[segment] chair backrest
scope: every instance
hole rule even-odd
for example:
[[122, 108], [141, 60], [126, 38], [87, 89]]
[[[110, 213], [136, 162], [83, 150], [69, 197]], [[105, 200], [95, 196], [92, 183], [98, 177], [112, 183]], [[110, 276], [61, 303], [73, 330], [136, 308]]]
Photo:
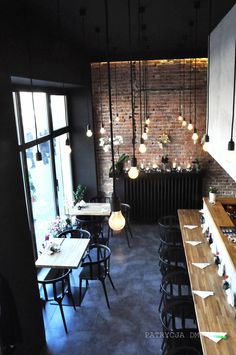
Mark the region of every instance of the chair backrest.
[[100, 195], [96, 195], [98, 196], [93, 196], [90, 200], [90, 202], [97, 202], [106, 203], [110, 203], [110, 197], [108, 196]]
[[90, 234], [92, 239], [97, 240], [102, 231], [102, 222], [103, 222], [100, 217], [94, 217], [92, 215], [90, 219], [86, 219], [76, 218], [78, 226], [77, 228], [89, 231]]
[[70, 270], [58, 269], [50, 269], [50, 270], [46, 277], [42, 280], [38, 279], [38, 284], [43, 286], [44, 295], [43, 298], [41, 293], [41, 298], [42, 298], [46, 301], [54, 299], [55, 301], [63, 299], [64, 296], [69, 282], [69, 278]]
[[130, 217], [130, 212], [131, 208], [129, 204], [123, 203], [121, 203], [121, 211], [127, 222], [128, 221], [129, 223]]
[[184, 346], [175, 346], [174, 348], [170, 349], [166, 349], [166, 351], [164, 351], [163, 355], [191, 355], [202, 355], [202, 352], [198, 349], [192, 346], [182, 345]]
[[168, 299], [176, 297], [187, 296], [191, 296], [191, 291], [189, 277], [187, 272], [183, 271], [174, 271], [165, 275], [162, 280], [161, 285], [161, 290], [166, 297], [168, 297]]
[[75, 229], [68, 229], [60, 233], [57, 237], [60, 238], [86, 238], [90, 239], [91, 237], [91, 235], [89, 231], [82, 229], [78, 229], [79, 228]]
[[182, 245], [182, 238], [180, 229], [175, 227], [160, 227], [159, 225], [160, 239], [162, 243], [163, 244], [171, 246], [178, 246]]
[[110, 248], [104, 245], [100, 244], [92, 244], [89, 248], [89, 250], [82, 262], [81, 267], [89, 267], [90, 273], [91, 278], [92, 278], [96, 275], [99, 277], [103, 275], [109, 272], [110, 260], [111, 252]]
[[166, 227], [170, 228], [174, 227], [175, 228], [179, 228], [179, 221], [177, 216], [173, 215], [168, 215], [166, 216], [160, 217], [158, 220], [158, 225], [161, 227]]

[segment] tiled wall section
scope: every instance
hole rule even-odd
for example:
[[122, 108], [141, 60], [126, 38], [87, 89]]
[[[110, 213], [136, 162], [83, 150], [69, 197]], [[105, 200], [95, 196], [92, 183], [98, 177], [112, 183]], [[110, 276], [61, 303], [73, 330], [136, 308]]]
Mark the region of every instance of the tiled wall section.
[[[184, 88], [181, 98], [185, 117], [188, 123], [190, 116], [190, 112], [193, 121], [195, 108], [194, 104], [195, 92], [194, 87], [195, 61], [188, 59], [181, 60], [156, 60], [146, 61], [146, 68], [147, 110], [151, 121], [149, 128], [147, 147], [147, 152], [143, 155], [138, 152], [140, 137], [140, 117], [139, 86], [139, 62], [135, 62], [135, 111], [137, 143], [136, 148], [136, 155], [139, 164], [143, 163], [152, 165], [154, 162], [160, 165], [160, 160], [163, 155], [167, 154], [171, 163], [175, 160], [183, 165], [195, 159], [199, 160], [205, 172], [203, 195], [207, 195], [208, 187], [213, 185], [218, 187], [219, 195], [236, 195], [236, 183], [210, 155], [202, 150], [200, 141], [205, 131], [206, 109], [207, 65], [207, 59], [196, 59], [196, 94], [197, 130], [200, 137], [196, 145], [191, 141], [192, 132], [182, 127], [178, 120], [180, 87]], [[96, 145], [98, 165], [99, 183], [99, 190], [109, 194], [112, 190], [111, 179], [107, 176], [111, 165], [111, 152], [106, 152], [99, 145], [99, 140], [102, 136], [99, 131], [103, 120], [106, 130], [105, 136], [110, 136], [109, 125], [107, 69], [107, 63], [93, 63], [92, 67], [93, 104], [95, 119]], [[119, 153], [126, 153], [132, 156], [132, 135], [130, 81], [130, 65], [127, 61], [117, 63], [111, 63], [112, 99], [114, 130], [114, 136], [119, 135], [123, 136], [123, 143], [119, 148]], [[172, 142], [161, 149], [157, 142], [158, 137], [164, 133], [168, 134]], [[120, 123], [115, 121], [116, 112], [120, 117]], [[190, 95], [192, 104], [190, 109]], [[119, 155], [116, 151], [116, 160]]]

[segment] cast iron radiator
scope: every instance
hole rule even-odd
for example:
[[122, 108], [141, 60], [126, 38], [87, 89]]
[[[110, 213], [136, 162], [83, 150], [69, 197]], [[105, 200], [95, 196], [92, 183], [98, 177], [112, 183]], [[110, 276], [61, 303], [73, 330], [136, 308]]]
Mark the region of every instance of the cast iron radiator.
[[183, 172], [179, 173], [175, 172], [163, 173], [141, 173], [139, 177], [133, 180], [125, 176], [119, 180], [123, 180], [123, 188], [122, 201], [131, 205], [131, 220], [135, 221], [150, 222], [156, 222], [159, 217], [170, 214], [177, 214], [177, 209], [183, 208], [190, 209], [201, 208], [202, 202], [202, 174], [194, 172]]

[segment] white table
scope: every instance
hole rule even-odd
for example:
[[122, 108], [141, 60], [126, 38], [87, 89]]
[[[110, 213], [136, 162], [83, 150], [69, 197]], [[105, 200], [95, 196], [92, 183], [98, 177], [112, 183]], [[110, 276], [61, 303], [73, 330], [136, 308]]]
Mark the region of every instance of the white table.
[[49, 255], [46, 252], [41, 254], [35, 263], [36, 267], [58, 268], [67, 269], [74, 269], [78, 268], [82, 258], [88, 246], [90, 239], [74, 238], [55, 238], [54, 240], [60, 244], [61, 248], [60, 252]]
[[77, 215], [80, 216], [110, 216], [111, 211], [110, 204], [111, 203], [101, 203], [89, 202], [91, 203], [87, 203], [86, 206], [79, 209], [77, 206], [70, 208], [68, 212], [68, 215], [73, 216]]

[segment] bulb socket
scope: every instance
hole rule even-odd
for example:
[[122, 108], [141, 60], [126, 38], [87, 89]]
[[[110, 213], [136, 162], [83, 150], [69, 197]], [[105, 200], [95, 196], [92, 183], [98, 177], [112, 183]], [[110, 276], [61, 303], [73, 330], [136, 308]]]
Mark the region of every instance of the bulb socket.
[[42, 161], [42, 155], [40, 151], [37, 151], [36, 154], [36, 161]]
[[137, 167], [137, 161], [136, 157], [133, 156], [131, 160], [131, 167]]
[[144, 144], [144, 140], [141, 136], [140, 140], [140, 144]]
[[117, 197], [115, 193], [113, 193], [112, 196], [110, 204], [111, 206], [111, 211], [113, 212], [117, 212], [121, 210], [120, 200], [118, 196]]
[[209, 136], [207, 133], [205, 136], [205, 142], [208, 143], [210, 141]]
[[65, 145], [70, 146], [70, 142], [69, 138], [66, 138]]
[[235, 144], [233, 140], [231, 139], [228, 143], [228, 151], [234, 151], [235, 149]]

